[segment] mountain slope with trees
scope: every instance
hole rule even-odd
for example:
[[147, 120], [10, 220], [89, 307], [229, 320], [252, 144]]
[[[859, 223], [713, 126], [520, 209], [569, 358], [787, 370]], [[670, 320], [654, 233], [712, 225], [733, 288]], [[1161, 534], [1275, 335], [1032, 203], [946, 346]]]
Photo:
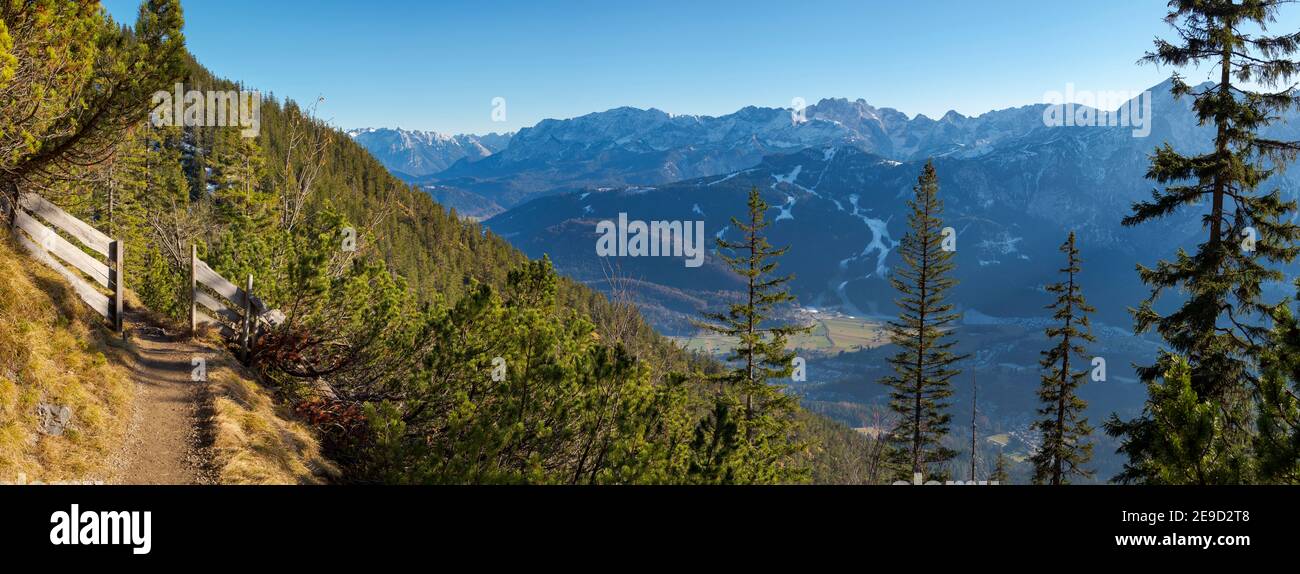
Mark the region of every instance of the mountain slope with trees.
[[[190, 249], [226, 278], [255, 277], [257, 296], [285, 313], [285, 323], [261, 335], [251, 357], [262, 383], [321, 434], [326, 453], [339, 464], [342, 481], [412, 483], [686, 483], [712, 480], [692, 470], [697, 429], [708, 420], [702, 382], [721, 365], [683, 352], [655, 333], [630, 306], [558, 276], [546, 259], [531, 261], [500, 238], [459, 217], [394, 177], [347, 136], [312, 117], [310, 107], [269, 97], [261, 104], [260, 134], [243, 138], [240, 127], [165, 126], [148, 120], [150, 94], [181, 82], [186, 90], [229, 91], [250, 89], [212, 76], [183, 51], [179, 2], [148, 0], [134, 29], [117, 28], [94, 3], [65, 24], [103, 23], [86, 37], [56, 34], [65, 29], [43, 22], [54, 34], [40, 37], [41, 9], [5, 11], [5, 28], [16, 33], [12, 52], [23, 55], [0, 94], [21, 94], [47, 77], [26, 69], [41, 69], [43, 55], [88, 43], [111, 46], [122, 58], [93, 58], [83, 75], [66, 79], [74, 101], [83, 82], [130, 81], [122, 96], [89, 104], [105, 114], [68, 114], [33, 124], [7, 106], [0, 119], [27, 131], [36, 145], [9, 147], [0, 159], [1, 182], [9, 192], [38, 193], [127, 244], [126, 276], [145, 306], [176, 322], [188, 318]], [[824, 424], [806, 432], [842, 433], [840, 442], [866, 440], [841, 427]]]

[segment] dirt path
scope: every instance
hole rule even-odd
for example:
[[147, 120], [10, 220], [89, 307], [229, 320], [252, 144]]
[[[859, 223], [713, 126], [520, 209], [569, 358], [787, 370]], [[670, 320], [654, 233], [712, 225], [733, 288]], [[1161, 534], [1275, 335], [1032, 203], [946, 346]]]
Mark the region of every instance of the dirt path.
[[209, 416], [202, 382], [192, 381], [193, 359], [200, 356], [211, 362], [213, 351], [193, 344], [176, 334], [151, 325], [139, 318], [128, 315], [128, 331], [134, 351], [133, 377], [136, 383], [136, 396], [127, 440], [117, 462], [117, 484], [210, 484], [211, 480], [209, 441], [202, 424]]

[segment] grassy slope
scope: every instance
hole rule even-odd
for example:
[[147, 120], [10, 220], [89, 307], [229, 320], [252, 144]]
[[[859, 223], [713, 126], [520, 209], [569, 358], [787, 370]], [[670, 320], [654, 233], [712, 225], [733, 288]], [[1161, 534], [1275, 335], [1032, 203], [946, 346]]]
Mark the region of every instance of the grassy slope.
[[210, 393], [212, 397], [214, 417], [214, 458], [219, 482], [223, 484], [322, 484], [339, 475], [338, 469], [322, 455], [320, 445], [312, 430], [298, 422], [272, 399], [260, 386], [231, 368], [220, 368], [210, 373]]
[[[96, 481], [109, 479], [108, 462], [126, 434], [134, 388], [120, 354], [125, 352], [119, 339], [110, 338], [101, 318], [83, 304], [58, 274], [19, 254], [5, 231], [0, 231], [0, 481], [19, 481], [22, 474], [29, 481]], [[72, 411], [70, 426], [62, 436], [41, 435], [37, 409], [40, 402], [66, 406]]]
[[[105, 329], [103, 320], [80, 301], [59, 275], [19, 253], [6, 232], [0, 229], [0, 482], [92, 482], [113, 480], [112, 463], [127, 435], [134, 395], [129, 344]], [[319, 443], [311, 431], [275, 406], [270, 396], [237, 368], [233, 360], [223, 352], [224, 360], [209, 371], [214, 462], [220, 484], [320, 484], [338, 473], [332, 464], [321, 456]], [[67, 406], [72, 412], [71, 422], [63, 436], [42, 435], [37, 405], [43, 403]]]

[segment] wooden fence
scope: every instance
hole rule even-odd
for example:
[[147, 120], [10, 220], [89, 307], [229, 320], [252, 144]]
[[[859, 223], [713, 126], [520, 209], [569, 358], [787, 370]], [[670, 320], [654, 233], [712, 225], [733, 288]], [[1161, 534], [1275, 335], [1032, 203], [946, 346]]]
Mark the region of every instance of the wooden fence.
[[[53, 269], [66, 279], [78, 296], [91, 308], [110, 321], [114, 329], [120, 332], [123, 326], [124, 262], [124, 244], [107, 236], [93, 227], [75, 218], [38, 195], [26, 193], [20, 195], [17, 205], [9, 205], [8, 198], [0, 197], [0, 207], [8, 216], [18, 241], [35, 258]], [[95, 283], [110, 293], [102, 293]]]
[[[111, 238], [36, 194], [21, 194], [17, 205], [13, 205], [0, 193], [0, 214], [6, 215], [14, 228], [17, 241], [37, 259], [62, 275], [86, 304], [110, 321], [114, 330], [119, 332], [123, 329], [124, 260], [124, 243]], [[194, 333], [202, 324], [213, 324], [227, 337], [240, 341], [244, 362], [248, 362], [257, 337], [264, 328], [275, 328], [284, 323], [285, 315], [278, 310], [270, 309], [254, 293], [254, 277], [250, 275], [244, 288], [240, 288], [216, 272], [197, 256], [197, 250], [192, 245], [190, 267], [190, 333]], [[64, 235], [73, 239], [84, 248], [67, 239]], [[110, 292], [105, 294], [95, 284]], [[81, 274], [69, 270], [65, 263]]]
[[190, 267], [191, 317], [191, 333], [205, 323], [216, 325], [227, 337], [239, 340], [245, 362], [249, 361], [251, 348], [255, 345], [256, 339], [263, 327], [277, 328], [285, 321], [285, 315], [278, 310], [270, 309], [254, 294], [254, 278], [251, 274], [247, 279], [246, 287], [242, 289], [217, 273], [205, 262], [198, 258], [196, 248], [192, 246]]

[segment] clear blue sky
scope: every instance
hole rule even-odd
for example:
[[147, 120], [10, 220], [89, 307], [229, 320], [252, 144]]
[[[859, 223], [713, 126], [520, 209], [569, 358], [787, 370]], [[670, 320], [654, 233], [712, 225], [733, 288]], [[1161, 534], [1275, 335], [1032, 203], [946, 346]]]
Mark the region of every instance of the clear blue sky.
[[[653, 107], [677, 114], [725, 115], [747, 105], [789, 107], [794, 96], [812, 103], [824, 97], [862, 98], [874, 105], [937, 117], [952, 109], [967, 115], [1042, 101], [1045, 91], [1064, 91], [1068, 82], [1085, 91], [1143, 90], [1168, 77], [1169, 71], [1135, 64], [1156, 35], [1168, 35], [1163, 0], [1092, 0], [1084, 3], [1031, 0], [840, 0], [776, 1], [686, 0], [549, 1], [333, 0], [184, 0], [187, 41], [193, 53], [215, 73], [303, 103], [326, 97], [318, 115], [341, 127], [400, 127], [462, 134], [517, 130], [547, 118], [566, 118], [620, 106]], [[134, 21], [138, 0], [105, 0], [115, 19]], [[492, 122], [492, 98], [506, 97], [508, 122]], [[1295, 6], [1278, 30], [1300, 30], [1300, 6]], [[1204, 80], [1205, 71], [1188, 75]]]

